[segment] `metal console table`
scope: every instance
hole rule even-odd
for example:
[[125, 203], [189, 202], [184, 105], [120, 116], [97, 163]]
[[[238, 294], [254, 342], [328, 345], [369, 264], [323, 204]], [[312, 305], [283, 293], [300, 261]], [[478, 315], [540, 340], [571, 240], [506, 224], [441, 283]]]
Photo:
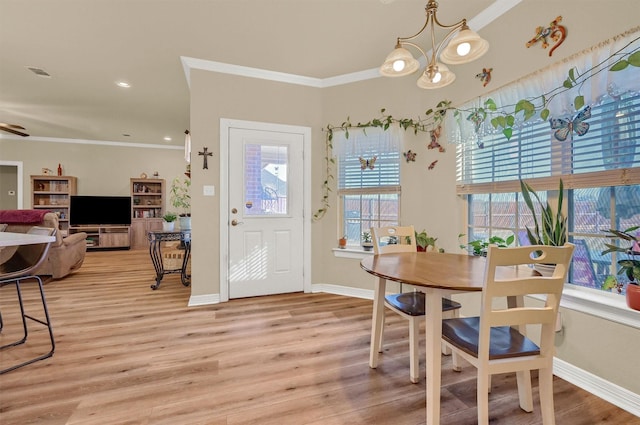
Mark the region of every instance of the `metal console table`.
[[[158, 289], [163, 278], [167, 274], [181, 273], [181, 281], [184, 286], [190, 286], [190, 274], [187, 274], [187, 267], [190, 256], [191, 244], [191, 229], [169, 232], [163, 231], [149, 231], [148, 234], [150, 256], [154, 266], [156, 274], [156, 283], [151, 285], [152, 290]], [[164, 266], [162, 251], [162, 243], [180, 240], [180, 249], [184, 249], [182, 264], [180, 268], [169, 269], [165, 269]]]

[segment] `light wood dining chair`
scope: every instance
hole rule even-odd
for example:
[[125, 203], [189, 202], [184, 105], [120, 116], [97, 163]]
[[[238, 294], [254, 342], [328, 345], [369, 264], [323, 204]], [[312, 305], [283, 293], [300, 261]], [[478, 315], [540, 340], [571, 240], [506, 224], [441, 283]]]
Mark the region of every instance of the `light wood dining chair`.
[[[413, 384], [419, 382], [419, 340], [420, 324], [425, 316], [425, 293], [418, 291], [402, 292], [402, 284], [400, 284], [400, 293], [390, 294], [385, 295], [385, 306], [409, 321], [410, 369], [410, 379]], [[417, 252], [414, 226], [388, 226], [377, 228], [370, 228], [374, 245], [374, 255], [403, 252]], [[443, 297], [442, 306], [444, 317], [457, 317], [461, 304]], [[384, 325], [380, 339], [380, 344], [377, 348], [380, 354], [383, 350]], [[460, 369], [456, 354], [453, 359], [455, 370]], [[443, 354], [450, 354], [449, 350], [443, 348]], [[384, 324], [384, 316], [382, 319]]]
[[[554, 425], [553, 381], [554, 331], [561, 296], [575, 246], [569, 243], [561, 247], [545, 246], [540, 245], [509, 248], [499, 248], [492, 244], [488, 250], [480, 316], [442, 320], [443, 341], [462, 357], [477, 368], [477, 393], [478, 425], [489, 424], [489, 388], [491, 375], [516, 372], [520, 407], [527, 412], [533, 411], [533, 402], [530, 370], [539, 370], [539, 397], [544, 425]], [[556, 264], [552, 277], [537, 276], [530, 268], [523, 266], [535, 263]], [[544, 305], [525, 306], [523, 300], [525, 295], [543, 295]], [[503, 266], [520, 266], [516, 277], [504, 278], [500, 273]], [[539, 336], [538, 345], [526, 336], [525, 325], [529, 325], [530, 331], [535, 327]]]

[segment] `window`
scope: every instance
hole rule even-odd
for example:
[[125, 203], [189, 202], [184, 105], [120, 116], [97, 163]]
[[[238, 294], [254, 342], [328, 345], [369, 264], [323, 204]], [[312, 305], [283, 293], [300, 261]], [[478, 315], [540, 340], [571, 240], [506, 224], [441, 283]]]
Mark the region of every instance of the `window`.
[[362, 233], [368, 231], [372, 227], [399, 224], [400, 188], [400, 132], [390, 129], [386, 131], [374, 128], [363, 131], [350, 133], [348, 139], [345, 133], [334, 135], [334, 145], [338, 158], [338, 184], [339, 210], [341, 226], [341, 236], [347, 235], [347, 246], [360, 246]]
[[[624, 283], [627, 277], [617, 274], [618, 269], [616, 253], [602, 255], [606, 243], [619, 243], [606, 237], [607, 229], [626, 229], [640, 224], [640, 145], [637, 141], [640, 134], [640, 83], [636, 69], [610, 73], [609, 68], [616, 59], [638, 49], [640, 39], [634, 32], [604, 42], [557, 64], [548, 67], [494, 92], [490, 96], [497, 105], [514, 105], [522, 98], [535, 99], [548, 90], [562, 85], [570, 68], [583, 74], [590, 70], [591, 78], [569, 90], [556, 91], [553, 100], [546, 104], [552, 117], [564, 119], [569, 129], [566, 141], [550, 127], [549, 121], [527, 121], [514, 128], [513, 136], [508, 140], [487, 122], [473, 123], [467, 120], [468, 113], [447, 117], [446, 129], [448, 141], [460, 143], [457, 152], [457, 193], [466, 196], [468, 209], [467, 233], [469, 240], [514, 234], [518, 244], [528, 244], [525, 228], [532, 225], [531, 214], [521, 198], [519, 179], [527, 181], [545, 201], [557, 206], [558, 179], [562, 178], [565, 186], [565, 213], [568, 218], [568, 239], [576, 245], [568, 282], [575, 285], [570, 290], [588, 294], [589, 300], [606, 304], [610, 298], [600, 291], [607, 275], [616, 275], [619, 281]], [[585, 117], [574, 111], [573, 102], [576, 95], [582, 95], [590, 110], [590, 117]], [[572, 127], [581, 117], [589, 126], [588, 131], [580, 137]], [[597, 311], [592, 308], [593, 303], [582, 303], [584, 310], [607, 317], [606, 308]], [[479, 106], [480, 101], [475, 100], [458, 108], [468, 111]]]
[[[519, 244], [528, 244], [524, 227], [532, 227], [531, 216], [519, 193], [519, 178], [525, 180], [533, 186], [544, 202], [556, 203], [558, 179], [562, 178], [565, 183], [569, 238], [576, 246], [569, 278], [571, 284], [602, 290], [606, 276], [618, 273], [616, 254], [601, 255], [606, 242], [611, 242], [604, 233], [609, 229], [626, 229], [640, 224], [640, 147], [636, 142], [640, 129], [640, 93], [627, 93], [617, 96], [604, 96], [599, 104], [592, 105], [589, 132], [583, 136], [560, 142], [555, 139], [549, 129], [549, 123], [541, 121], [525, 126], [508, 141], [501, 135], [484, 135], [484, 148], [474, 146], [461, 153], [458, 163], [458, 181], [468, 183], [459, 187], [459, 193], [464, 192], [468, 195], [468, 240], [484, 239], [494, 235], [504, 237], [515, 233]], [[620, 282], [627, 282], [626, 276], [617, 276]]]
[[245, 167], [244, 176], [245, 185], [244, 189], [245, 199], [251, 200], [251, 207], [245, 209], [244, 214], [254, 216], [280, 216], [288, 214], [288, 197], [289, 189], [287, 184], [288, 178], [288, 166], [290, 159], [289, 147], [285, 145], [252, 144], [248, 142], [244, 148], [244, 163]]

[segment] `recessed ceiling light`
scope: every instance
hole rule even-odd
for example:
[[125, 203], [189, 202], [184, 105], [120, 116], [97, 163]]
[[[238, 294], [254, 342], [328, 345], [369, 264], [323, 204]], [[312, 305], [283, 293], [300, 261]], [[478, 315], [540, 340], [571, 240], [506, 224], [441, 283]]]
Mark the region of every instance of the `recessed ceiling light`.
[[123, 88], [129, 88], [131, 87], [130, 84], [124, 81], [120, 81], [116, 82], [116, 85]]
[[168, 136], [166, 136], [165, 135], [164, 140], [168, 142], [172, 140], [172, 138]]

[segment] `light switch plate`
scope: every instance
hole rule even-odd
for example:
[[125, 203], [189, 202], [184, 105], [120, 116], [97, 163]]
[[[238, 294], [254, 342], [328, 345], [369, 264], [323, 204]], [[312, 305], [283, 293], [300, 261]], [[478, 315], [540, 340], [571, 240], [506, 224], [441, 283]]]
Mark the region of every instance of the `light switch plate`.
[[203, 196], [215, 196], [215, 186], [211, 185], [204, 185], [203, 188]]

